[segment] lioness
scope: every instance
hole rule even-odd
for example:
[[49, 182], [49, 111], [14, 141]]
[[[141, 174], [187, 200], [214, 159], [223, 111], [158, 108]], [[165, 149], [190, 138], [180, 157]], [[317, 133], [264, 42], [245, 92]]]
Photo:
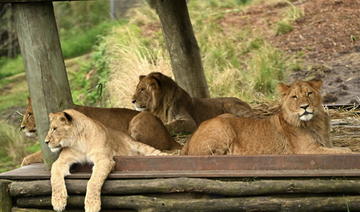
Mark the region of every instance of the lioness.
[[105, 127], [101, 122], [94, 120], [75, 110], [71, 109], [61, 112], [49, 114], [50, 126], [45, 142], [52, 152], [61, 151], [59, 157], [53, 164], [51, 170], [51, 176], [52, 196], [51, 201], [54, 211], [60, 211], [64, 210], [67, 202], [67, 193], [65, 185], [64, 177], [69, 174], [69, 169], [72, 164], [77, 163], [90, 162], [94, 163], [92, 175], [87, 185], [85, 201], [85, 212], [95, 212], [100, 211], [101, 207], [100, 194], [102, 185], [115, 164], [113, 157], [121, 155], [168, 155], [152, 147], [136, 141], [124, 132], [118, 131]]
[[322, 153], [349, 153], [352, 151], [348, 148], [329, 148], [332, 146], [329, 140], [329, 118], [323, 108], [320, 92], [322, 81], [311, 80], [313, 81], [300, 81], [290, 84], [292, 85], [279, 84], [278, 89], [282, 95], [280, 111], [273, 115], [266, 118], [260, 119], [237, 117], [230, 114], [225, 114], [202, 123], [182, 150], [182, 154], [189, 155], [214, 155], [234, 154], [238, 155], [261, 154], [299, 154]]
[[[160, 119], [147, 112], [136, 112], [138, 111], [122, 108], [104, 108], [90, 107], [75, 105], [73, 108], [98, 121], [99, 121], [107, 127], [126, 132], [136, 140], [161, 150], [172, 150], [179, 149], [182, 147], [170, 136]], [[28, 98], [28, 104], [21, 125], [22, 131], [28, 136], [36, 136], [36, 127], [30, 98]], [[42, 152], [37, 152], [27, 156], [22, 160], [21, 167], [33, 163], [39, 163], [43, 161]]]
[[158, 72], [153, 72], [145, 76], [144, 74], [140, 76], [132, 102], [138, 111], [149, 111], [161, 119], [171, 134], [182, 132], [194, 132], [200, 123], [223, 113], [229, 113], [241, 116], [249, 115], [252, 112], [250, 106], [246, 103], [236, 98], [229, 97], [219, 98], [191, 98], [187, 92], [179, 86], [170, 78]]
[[20, 128], [25, 134], [28, 137], [35, 137], [36, 135], [36, 130], [35, 119], [34, 119], [32, 107], [31, 100], [30, 98], [27, 98], [27, 106], [21, 123]]

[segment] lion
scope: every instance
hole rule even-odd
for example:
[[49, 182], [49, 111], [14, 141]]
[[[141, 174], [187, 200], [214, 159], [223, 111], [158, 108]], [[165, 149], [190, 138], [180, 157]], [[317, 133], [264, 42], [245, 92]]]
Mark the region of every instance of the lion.
[[[174, 140], [167, 131], [160, 119], [156, 117], [149, 112], [139, 112], [134, 110], [123, 108], [103, 108], [91, 107], [75, 105], [74, 108], [75, 109], [96, 120], [99, 121], [107, 127], [127, 133], [136, 140], [149, 145], [160, 150], [167, 150], [171, 151], [181, 149], [181, 145]], [[31, 131], [36, 134], [36, 126], [31, 104], [31, 100], [29, 97], [27, 107], [22, 121], [21, 128], [26, 135], [31, 135], [27, 132]], [[41, 163], [43, 159], [41, 152], [36, 152], [25, 157], [20, 165], [23, 166], [35, 163]]]
[[31, 101], [31, 100], [28, 96], [27, 101], [27, 106], [21, 123], [20, 128], [24, 133], [27, 137], [36, 137], [37, 134], [35, 120], [33, 115], [33, 111]]
[[351, 153], [350, 148], [344, 148], [332, 147], [332, 143], [329, 140], [329, 118], [322, 105], [322, 98], [320, 94], [320, 89], [322, 84], [322, 80], [312, 80], [310, 81], [298, 81], [288, 85], [280, 83], [278, 88], [282, 96], [280, 110], [276, 113], [268, 117], [259, 119], [250, 117], [239, 117], [229, 114], [225, 114], [204, 122], [199, 127], [182, 150], [182, 155], [225, 155], [229, 154], [236, 155], [279, 154], [317, 154], [340, 153]]
[[183, 132], [193, 133], [201, 122], [209, 119], [221, 114], [228, 113], [234, 114], [240, 116], [248, 116], [251, 112], [251, 107], [246, 103], [234, 97], [212, 98], [193, 98], [183, 89], [174, 82], [171, 78], [166, 76], [159, 72], [153, 72], [147, 75], [140, 75], [136, 90], [133, 96], [132, 101], [137, 111], [149, 111], [161, 119], [170, 133], [171, 134], [175, 134]]
[[79, 163], [89, 162], [94, 164], [91, 177], [87, 185], [85, 200], [85, 212], [95, 212], [100, 211], [101, 207], [100, 194], [103, 183], [115, 165], [114, 156], [129, 155], [127, 156], [146, 155], [168, 155], [148, 145], [136, 141], [125, 132], [119, 131], [106, 127], [99, 121], [93, 119], [74, 109], [69, 109], [62, 112], [52, 113], [49, 114], [50, 124], [49, 130], [45, 139], [45, 142], [53, 153], [61, 150], [59, 157], [53, 164], [51, 170], [51, 182], [52, 192], [51, 203], [55, 211], [64, 211], [67, 201], [67, 192], [64, 177], [69, 174], [69, 169], [72, 164]]

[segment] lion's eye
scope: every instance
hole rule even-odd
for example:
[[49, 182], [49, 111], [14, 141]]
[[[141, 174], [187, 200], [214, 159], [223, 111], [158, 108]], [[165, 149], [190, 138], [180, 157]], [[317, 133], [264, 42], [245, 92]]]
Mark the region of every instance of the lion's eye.
[[313, 94], [313, 92], [308, 92], [307, 95], [309, 96]]
[[58, 128], [54, 127], [53, 130], [54, 131]]
[[141, 87], [140, 91], [144, 91], [146, 89], [142, 88]]
[[295, 95], [290, 97], [296, 99], [298, 97]]

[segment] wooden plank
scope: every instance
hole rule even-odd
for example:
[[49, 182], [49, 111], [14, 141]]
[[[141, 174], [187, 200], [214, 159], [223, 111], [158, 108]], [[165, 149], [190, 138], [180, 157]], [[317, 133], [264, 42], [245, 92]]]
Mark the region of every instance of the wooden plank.
[[57, 154], [51, 152], [44, 141], [48, 128], [49, 123], [48, 116], [50, 112], [60, 111], [73, 105], [71, 94], [64, 63], [54, 13], [52, 2], [42, 2], [40, 3], [14, 4], [15, 20], [22, 56], [24, 57], [27, 82], [29, 87], [35, 119], [41, 147], [45, 160], [46, 164], [50, 165], [57, 158]]
[[4, 180], [0, 180], [0, 212], [10, 212], [12, 207], [12, 200], [10, 196], [9, 189], [9, 187], [10, 181]]
[[[22, 208], [14, 207], [11, 210], [11, 212], [53, 212], [53, 210], [43, 209], [26, 208]], [[101, 210], [101, 212], [134, 212], [134, 210]], [[72, 209], [68, 210], [64, 210], [63, 212], [82, 212], [85, 210], [79, 209]]]
[[[185, 212], [192, 211], [202, 212], [215, 211], [277, 211], [295, 212], [300, 211], [360, 211], [360, 196], [285, 196], [267, 196], [239, 197], [225, 198], [202, 196], [197, 198], [189, 194], [180, 198], [169, 196], [164, 197], [155, 195], [149, 196], [136, 195], [130, 196], [101, 196], [102, 208], [116, 209], [119, 208], [135, 209], [138, 211], [152, 211], [156, 212], [181, 211]], [[51, 202], [50, 197], [28, 197], [26, 198], [18, 198], [15, 203], [22, 207], [51, 207]], [[84, 203], [84, 196], [70, 196], [68, 199], [67, 208], [76, 208], [83, 207]]]
[[[360, 176], [360, 154], [347, 154], [342, 155], [292, 155], [250, 156], [172, 156], [134, 157], [126, 156], [114, 158], [117, 161], [115, 170], [109, 175], [109, 179], [139, 178], [174, 177], [207, 177], [211, 178], [228, 177], [319, 177], [342, 176], [351, 176], [356, 177]], [[50, 179], [50, 173], [45, 169], [43, 164], [33, 164], [24, 167], [0, 174], [0, 179]], [[72, 174], [66, 177], [72, 179], [88, 179], [91, 174], [91, 166], [76, 166], [71, 170]]]
[[[330, 194], [339, 193], [343, 195], [360, 194], [360, 180], [344, 179], [278, 179], [274, 180], [270, 179], [260, 179], [251, 181], [238, 179], [233, 181], [214, 179], [192, 178], [171, 178], [167, 179], [135, 179], [107, 180], [104, 184], [101, 191], [102, 195], [124, 195], [147, 194], [197, 193], [212, 195], [229, 196], [256, 196], [288, 194]], [[51, 189], [50, 180], [36, 180], [32, 181], [15, 181], [10, 184], [10, 194], [12, 198], [24, 197], [47, 196], [51, 196]], [[73, 195], [85, 195], [88, 179], [66, 179], [66, 186], [68, 194]]]

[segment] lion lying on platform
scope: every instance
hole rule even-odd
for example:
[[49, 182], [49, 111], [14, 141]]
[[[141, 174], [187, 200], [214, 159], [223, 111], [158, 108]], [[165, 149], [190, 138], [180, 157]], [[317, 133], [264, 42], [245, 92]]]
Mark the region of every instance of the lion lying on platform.
[[350, 153], [352, 151], [348, 148], [328, 148], [332, 146], [329, 140], [329, 118], [322, 106], [322, 99], [320, 93], [320, 88], [323, 82], [314, 80], [312, 81], [302, 81], [296, 82], [290, 85], [280, 84], [279, 89], [282, 95], [280, 111], [273, 115], [263, 119], [245, 118], [237, 117], [230, 114], [225, 114], [202, 123], [182, 150], [182, 154], [189, 155], [224, 155], [228, 154], [241, 155], [272, 154], [312, 154]]
[[[133, 138], [138, 141], [149, 145], [160, 150], [171, 150], [180, 149], [181, 146], [172, 138], [159, 118], [156, 117], [149, 112], [136, 112], [138, 111], [122, 108], [102, 108], [81, 106], [75, 105], [74, 109], [78, 110], [91, 118], [100, 122], [107, 127], [127, 133]], [[22, 131], [28, 136], [33, 137], [36, 133], [36, 126], [30, 99], [29, 97], [27, 107], [21, 125]], [[25, 157], [22, 162], [21, 167], [33, 163], [39, 163], [43, 161], [42, 152], [37, 152]]]
[[90, 118], [83, 114], [75, 110], [70, 109], [63, 112], [53, 113], [49, 113], [50, 123], [50, 127], [45, 142], [52, 152], [61, 151], [59, 157], [53, 164], [51, 169], [52, 205], [55, 211], [60, 211], [64, 210], [67, 202], [67, 193], [64, 178], [69, 173], [69, 169], [72, 164], [77, 163], [91, 162], [94, 164], [92, 174], [87, 186], [85, 201], [85, 212], [95, 212], [100, 211], [101, 207], [100, 194], [103, 183], [113, 168], [115, 163], [113, 157], [121, 155], [168, 155], [152, 147], [136, 141], [125, 133], [108, 128], [99, 122]]
[[236, 98], [231, 97], [217, 98], [191, 98], [187, 92], [179, 86], [170, 78], [158, 72], [153, 72], [145, 76], [141, 75], [132, 101], [137, 111], [149, 111], [161, 119], [171, 134], [182, 132], [191, 132], [195, 131], [199, 124], [204, 121], [224, 113], [229, 113], [241, 116], [245, 116], [252, 112], [248, 104]]

